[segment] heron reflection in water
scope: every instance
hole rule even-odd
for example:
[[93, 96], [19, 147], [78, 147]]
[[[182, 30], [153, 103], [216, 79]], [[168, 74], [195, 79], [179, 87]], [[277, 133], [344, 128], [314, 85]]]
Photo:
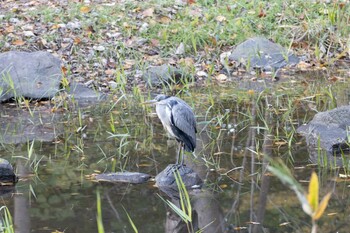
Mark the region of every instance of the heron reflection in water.
[[196, 145], [196, 133], [197, 133], [195, 116], [190, 106], [186, 102], [179, 98], [172, 96], [168, 96], [163, 94], [159, 94], [152, 100], [145, 102], [145, 104], [152, 104], [152, 103], [156, 105], [156, 112], [158, 117], [161, 121], [165, 129], [170, 135], [176, 139], [179, 144], [179, 150], [177, 158], [176, 164], [183, 165], [184, 159], [184, 155], [183, 150], [190, 152], [194, 152]]

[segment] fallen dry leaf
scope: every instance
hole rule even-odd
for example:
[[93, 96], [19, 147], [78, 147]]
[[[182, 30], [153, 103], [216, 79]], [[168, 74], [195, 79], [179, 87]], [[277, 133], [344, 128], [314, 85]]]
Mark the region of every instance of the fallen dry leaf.
[[218, 74], [220, 75], [216, 76], [216, 80], [220, 81], [221, 82], [225, 82], [227, 80], [227, 76], [224, 74]]
[[75, 37], [74, 40], [74, 44], [80, 44], [81, 43], [81, 39], [79, 37]]
[[25, 44], [26, 43], [22, 40], [18, 39], [19, 40], [16, 40], [11, 44], [16, 45], [20, 46]]
[[283, 141], [282, 141], [277, 141], [273, 143], [275, 144], [273, 145], [282, 146], [287, 144], [287, 142]]
[[151, 39], [150, 41], [152, 46], [157, 47], [160, 45], [159, 40], [155, 39]]
[[346, 79], [336, 76], [331, 76], [333, 77], [329, 77], [328, 80], [333, 82], [345, 80]]
[[221, 22], [222, 22], [226, 21], [226, 17], [220, 15], [216, 17], [216, 21]]
[[161, 16], [158, 20], [160, 23], [167, 24], [171, 22], [171, 19], [169, 17], [165, 16]]
[[143, 18], [148, 17], [152, 17], [154, 12], [154, 8], [149, 8], [145, 10], [141, 13], [141, 14]]
[[312, 65], [309, 63], [307, 63], [303, 61], [299, 62], [296, 66], [297, 68], [302, 70], [309, 69]]
[[204, 71], [198, 71], [196, 74], [197, 76], [202, 77], [206, 77], [209, 75]]
[[113, 75], [115, 71], [116, 70], [111, 69], [107, 69], [106, 71], [105, 69], [105, 74], [108, 75]]
[[124, 67], [124, 71], [125, 70], [131, 69], [136, 62], [135, 61], [135, 60], [126, 59], [124, 62], [123, 69]]
[[5, 29], [6, 34], [7, 33], [11, 33], [14, 32], [14, 26], [12, 25], [8, 27]]
[[187, 57], [185, 58], [181, 58], [179, 61], [179, 63], [185, 66], [186, 67], [192, 67], [194, 65], [194, 61], [193, 58]]
[[68, 69], [66, 67], [62, 66], [61, 69], [62, 72], [65, 76], [66, 74]]
[[261, 8], [260, 7], [260, 11], [258, 15], [259, 18], [266, 17], [266, 12]]
[[92, 9], [88, 6], [83, 6], [80, 8], [80, 12], [83, 13], [89, 13], [91, 10]]
[[246, 92], [250, 95], [252, 95], [256, 92], [255, 91], [251, 89]]

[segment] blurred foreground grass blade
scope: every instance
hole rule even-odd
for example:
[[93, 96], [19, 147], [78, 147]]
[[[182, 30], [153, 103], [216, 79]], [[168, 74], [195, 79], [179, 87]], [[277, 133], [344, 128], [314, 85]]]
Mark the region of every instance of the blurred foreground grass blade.
[[123, 208], [125, 212], [132, 227], [135, 233], [138, 233], [138, 230], [131, 218], [128, 213], [124, 207], [123, 205]]
[[106, 232], [104, 230], [102, 218], [102, 212], [100, 196], [99, 190], [98, 189], [96, 194], [97, 196], [97, 221], [98, 233], [102, 233]]
[[183, 182], [180, 174], [178, 170], [177, 169], [174, 173], [175, 178], [179, 192], [180, 196], [180, 202], [182, 210], [184, 211], [189, 219], [189, 222], [192, 222], [192, 207], [190, 201], [189, 195], [186, 188], [184, 183]]
[[283, 162], [281, 159], [278, 159], [274, 160], [268, 157], [270, 164], [267, 169], [282, 181], [281, 182], [285, 184], [295, 192], [302, 206], [303, 211], [307, 214], [311, 216], [313, 212], [308, 201], [308, 200], [302, 187], [295, 179], [292, 175], [289, 169]]
[[319, 185], [318, 178], [315, 172], [313, 172], [311, 176], [310, 182], [309, 184], [308, 201], [313, 211], [313, 212], [317, 210], [319, 202], [318, 200], [319, 196]]
[[166, 200], [166, 202], [169, 206], [177, 215], [181, 217], [182, 220], [186, 223], [192, 222], [191, 221], [191, 217], [187, 215], [187, 213], [168, 200]]
[[12, 217], [10, 212], [6, 206], [2, 206], [1, 208], [0, 206], [0, 217], [1, 215], [0, 224], [0, 232], [9, 233], [15, 233], [13, 225]]
[[179, 204], [180, 208], [169, 200], [166, 200], [158, 194], [158, 195], [183, 221], [187, 224], [192, 224], [192, 207], [191, 205], [189, 196], [185, 185], [182, 180], [180, 173], [177, 170], [173, 172], [178, 189], [180, 200], [179, 199]]
[[331, 193], [328, 193], [322, 200], [318, 208], [314, 214], [313, 216], [313, 220], [318, 220], [323, 214], [328, 204], [330, 197], [331, 197]]

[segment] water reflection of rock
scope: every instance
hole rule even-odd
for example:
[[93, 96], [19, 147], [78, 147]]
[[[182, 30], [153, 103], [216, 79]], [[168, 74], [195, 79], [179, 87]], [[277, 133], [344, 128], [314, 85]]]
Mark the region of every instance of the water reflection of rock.
[[[224, 216], [218, 202], [214, 196], [210, 191], [200, 190], [196, 190], [191, 192], [190, 191], [192, 210], [192, 226], [195, 232], [201, 229], [205, 232], [211, 233], [216, 232], [224, 232], [225, 228], [224, 220]], [[188, 229], [186, 225], [177, 214], [173, 212], [170, 208], [168, 208], [166, 221], [165, 228], [165, 232], [177, 233], [188, 232]], [[178, 200], [172, 200], [172, 203], [176, 204], [180, 208], [178, 205]]]
[[22, 109], [17, 107], [6, 107], [6, 105], [0, 105], [1, 118], [0, 119], [0, 142], [6, 144], [15, 144], [26, 143], [33, 140], [42, 141], [50, 141], [54, 140], [57, 136], [63, 132], [63, 125], [58, 123], [62, 118], [62, 114], [58, 113], [52, 113], [49, 108], [42, 109], [30, 111], [26, 109]]
[[[192, 226], [195, 231], [202, 229], [205, 232], [211, 233], [215, 232], [219, 233], [225, 231], [224, 215], [220, 205], [212, 191], [204, 189], [191, 189], [189, 186], [202, 183], [198, 180], [206, 180], [208, 170], [203, 161], [198, 157], [198, 159], [193, 159], [193, 156], [185, 156], [184, 160], [186, 165], [186, 168], [180, 167], [180, 173], [189, 193], [191, 201], [192, 211]], [[184, 232], [188, 232], [187, 226], [178, 215], [168, 208], [165, 228], [165, 232], [179, 233]], [[173, 185], [162, 185], [164, 186], [159, 188], [170, 197], [172, 203], [179, 207], [179, 196], [175, 180], [173, 178]], [[203, 150], [210, 140], [206, 131], [199, 129], [199, 132], [202, 132], [197, 141], [197, 147], [196, 151], [206, 151]], [[175, 165], [169, 165], [162, 173], [169, 173]], [[160, 181], [159, 176], [157, 184], [159, 186]], [[190, 178], [186, 178], [186, 173]]]
[[[24, 109], [19, 107], [8, 104], [0, 104], [0, 110], [1, 114], [0, 123], [0, 143], [9, 144], [15, 144], [26, 143], [33, 140], [37, 141], [48, 142], [53, 141], [58, 136], [63, 133], [64, 126], [59, 122], [63, 122], [63, 111], [59, 110], [55, 112], [51, 111], [54, 107], [50, 106], [50, 102], [41, 101], [37, 106], [32, 104], [27, 108]], [[56, 105], [55, 109], [65, 106], [65, 103], [72, 110], [84, 108], [90, 108], [99, 104], [106, 100], [106, 95], [88, 88], [81, 84], [76, 83], [72, 83], [66, 93], [69, 99], [65, 99], [65, 95], [61, 95], [56, 96], [54, 101]]]
[[[19, 193], [16, 195], [14, 195], [14, 223], [16, 230], [16, 232], [25, 233], [29, 233], [31, 230], [31, 225], [29, 209], [30, 209], [29, 198], [29, 193]], [[17, 164], [16, 162], [17, 168], [18, 176], [23, 177], [27, 177], [29, 173], [28, 167], [21, 159], [17, 159]], [[29, 183], [24, 183], [23, 181], [21, 189], [22, 188], [26, 187], [24, 188], [29, 192], [30, 192]]]

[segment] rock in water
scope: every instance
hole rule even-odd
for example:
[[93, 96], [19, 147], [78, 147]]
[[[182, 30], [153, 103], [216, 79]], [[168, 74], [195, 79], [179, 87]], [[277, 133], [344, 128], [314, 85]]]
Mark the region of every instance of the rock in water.
[[348, 139], [349, 134], [350, 118], [350, 105], [342, 106], [329, 111], [317, 113], [314, 117], [313, 120], [306, 125], [300, 126], [297, 130], [297, 132], [304, 136], [305, 136], [308, 147], [312, 150], [317, 150], [318, 147], [320, 147], [324, 150], [333, 155], [339, 155], [345, 152], [349, 153], [350, 149]]
[[60, 60], [47, 52], [41, 51], [28, 53], [28, 52], [9, 51], [11, 52], [0, 53], [0, 102], [5, 101], [11, 98], [24, 96], [23, 97], [35, 99], [52, 98], [60, 89], [60, 83], [62, 76]]
[[7, 160], [0, 158], [0, 183], [11, 184], [15, 184], [18, 180], [18, 179], [13, 170], [13, 168], [12, 166]]
[[167, 86], [171, 84], [175, 84], [186, 78], [185, 74], [184, 74], [178, 69], [172, 66], [164, 64], [165, 65], [151, 67], [147, 70], [143, 76], [144, 81], [146, 81], [147, 85], [151, 87], [159, 87], [163, 85]]
[[70, 97], [78, 106], [82, 107], [87, 106], [91, 106], [91, 105], [100, 103], [102, 100], [106, 100], [107, 96], [104, 94], [89, 88], [82, 84], [78, 83], [71, 83], [67, 92]]
[[99, 174], [95, 176], [95, 180], [99, 181], [112, 182], [118, 182], [129, 183], [138, 184], [147, 182], [151, 177], [150, 175], [144, 173], [134, 172], [116, 172], [114, 173], [107, 173]]
[[169, 197], [173, 198], [178, 199], [178, 189], [176, 181], [174, 176], [174, 172], [178, 171], [184, 184], [187, 189], [197, 189], [201, 187], [203, 183], [203, 182], [200, 178], [197, 173], [196, 173], [190, 168], [184, 165], [172, 164], [170, 164], [161, 172], [155, 177], [156, 183], [156, 184], [159, 188], [161, 190], [166, 193]]
[[251, 68], [260, 68], [266, 70], [276, 70], [283, 67], [287, 65], [294, 65], [299, 62], [299, 58], [292, 54], [286, 49], [280, 45], [272, 42], [265, 38], [259, 37], [254, 37], [256, 38], [251, 38], [238, 45], [233, 51], [229, 57], [229, 62], [235, 61]]
[[30, 141], [46, 141], [44, 142], [52, 141], [64, 131], [63, 114], [59, 111], [53, 114], [49, 111], [31, 111], [31, 112], [26, 109], [18, 108], [11, 108], [6, 105], [0, 104], [0, 111], [1, 115], [0, 120], [0, 144], [16, 144], [27, 143]]

